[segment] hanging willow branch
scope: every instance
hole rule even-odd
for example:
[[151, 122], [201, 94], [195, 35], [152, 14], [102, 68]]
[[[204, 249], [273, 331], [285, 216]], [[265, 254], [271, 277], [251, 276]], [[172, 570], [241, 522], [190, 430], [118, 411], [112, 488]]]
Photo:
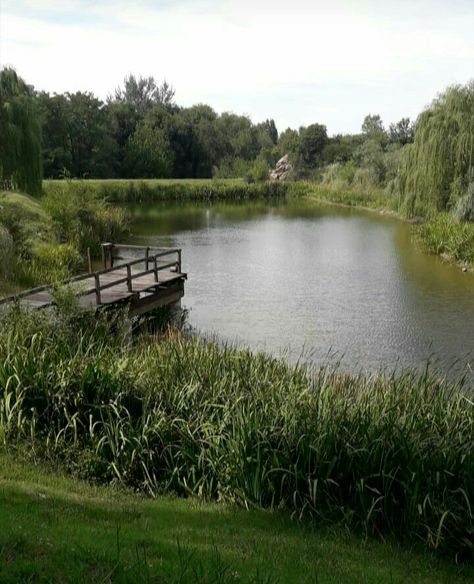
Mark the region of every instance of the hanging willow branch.
[[456, 86], [449, 88], [435, 100], [429, 108], [421, 113], [417, 121], [414, 143], [405, 148], [403, 164], [400, 179], [400, 185], [407, 213], [412, 216], [416, 214], [429, 215], [437, 211], [449, 209], [467, 192], [470, 181], [474, 181], [474, 80], [463, 86]]
[[41, 133], [38, 115], [34, 98], [31, 90], [17, 74], [13, 69], [5, 68], [0, 73], [0, 181], [11, 183], [14, 188], [35, 195], [41, 192], [42, 168], [41, 163]]

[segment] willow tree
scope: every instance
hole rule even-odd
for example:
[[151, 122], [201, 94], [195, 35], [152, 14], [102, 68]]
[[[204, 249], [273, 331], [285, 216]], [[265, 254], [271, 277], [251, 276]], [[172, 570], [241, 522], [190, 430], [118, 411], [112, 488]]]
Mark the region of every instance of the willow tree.
[[39, 194], [41, 190], [41, 130], [35, 100], [31, 90], [12, 68], [4, 68], [0, 73], [0, 180], [5, 187], [6, 183], [16, 189], [24, 191], [33, 195]]
[[435, 100], [417, 119], [414, 143], [405, 147], [400, 179], [400, 186], [408, 214], [427, 214], [452, 208], [460, 198], [468, 192], [470, 182], [474, 181], [474, 80], [467, 84], [450, 87]]

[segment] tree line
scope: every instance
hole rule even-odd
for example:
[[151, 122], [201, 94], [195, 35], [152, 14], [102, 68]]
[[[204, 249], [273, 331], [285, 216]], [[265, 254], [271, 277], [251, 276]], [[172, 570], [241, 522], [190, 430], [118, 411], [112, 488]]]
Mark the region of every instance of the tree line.
[[184, 108], [176, 103], [174, 88], [165, 81], [159, 83], [152, 77], [126, 76], [122, 84], [104, 102], [90, 92], [54, 94], [36, 91], [19, 77], [12, 68], [4, 68], [0, 73], [0, 178], [4, 188], [13, 187], [34, 194], [41, 192], [41, 178], [222, 178], [245, 177], [250, 181], [267, 179], [271, 168], [281, 156], [288, 155], [292, 168], [292, 178], [317, 181], [336, 187], [362, 190], [384, 189], [390, 194], [398, 193], [404, 199], [409, 215], [428, 208], [438, 210], [454, 208], [464, 198], [462, 216], [469, 216], [474, 190], [474, 82], [448, 88], [413, 122], [405, 117], [386, 128], [379, 114], [369, 114], [363, 119], [360, 133], [328, 136], [326, 125], [317, 122], [297, 130], [289, 128], [279, 133], [273, 118], [254, 124], [249, 117], [229, 112], [218, 114], [206, 103]]
[[[208, 105], [200, 104], [184, 108], [176, 104], [174, 88], [165, 81], [160, 84], [152, 77], [145, 78], [128, 75], [121, 86], [104, 102], [90, 92], [55, 94], [35, 90], [18, 77], [13, 69], [3, 69], [0, 75], [0, 98], [4, 114], [11, 103], [25, 118], [34, 117], [28, 133], [35, 135], [36, 148], [41, 147], [40, 169], [45, 178], [168, 178], [240, 177], [252, 171], [262, 178], [281, 156], [289, 154], [298, 176], [309, 176], [315, 169], [332, 162], [344, 162], [352, 158], [368, 137], [376, 136], [380, 131], [380, 117], [368, 116], [361, 135], [328, 137], [326, 126], [316, 123], [298, 130], [287, 129], [280, 136], [273, 119], [255, 124], [247, 117], [228, 112], [219, 115]], [[409, 120], [403, 120], [378, 142], [411, 141], [412, 135]], [[11, 149], [12, 133], [2, 133], [3, 149], [18, 152], [18, 148]], [[12, 175], [11, 164], [5, 164], [2, 150], [2, 176]], [[24, 128], [27, 120], [9, 120], [10, 127]]]

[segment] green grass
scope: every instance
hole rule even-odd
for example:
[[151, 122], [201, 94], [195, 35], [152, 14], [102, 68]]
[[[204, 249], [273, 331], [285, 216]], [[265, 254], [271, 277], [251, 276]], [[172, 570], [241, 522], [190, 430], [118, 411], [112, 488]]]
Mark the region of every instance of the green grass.
[[414, 226], [413, 231], [421, 246], [426, 252], [443, 256], [447, 259], [464, 265], [474, 267], [474, 223], [458, 223], [453, 220], [451, 216], [446, 213], [440, 213], [430, 220], [423, 224]]
[[47, 180], [43, 181], [43, 191], [46, 195], [64, 192], [68, 189], [86, 189], [97, 194], [98, 197], [114, 202], [138, 202], [176, 199], [181, 200], [212, 200], [235, 199], [252, 199], [273, 196], [284, 196], [288, 186], [283, 183], [273, 183], [267, 182], [250, 184], [241, 179], [112, 179], [110, 180]]
[[75, 475], [104, 483], [115, 481], [152, 495], [164, 492], [237, 503], [246, 508], [284, 509], [298, 517], [329, 524], [343, 524], [355, 532], [419, 542], [455, 557], [473, 558], [474, 446], [474, 404], [464, 393], [463, 380], [447, 382], [433, 374], [409, 371], [395, 375], [353, 376], [324, 368], [313, 373], [268, 356], [174, 334], [158, 339], [143, 339], [131, 347], [121, 335], [121, 322], [97, 321], [93, 315], [59, 310], [53, 324], [40, 315], [9, 314], [0, 324], [0, 440], [7, 445], [26, 444], [41, 457], [58, 461]]
[[290, 188], [289, 194], [295, 196], [303, 196], [310, 199], [327, 203], [395, 213], [398, 209], [398, 198], [381, 190], [365, 191], [366, 192], [348, 189], [340, 189], [318, 184], [297, 182], [293, 184]]
[[4, 204], [21, 206], [21, 208], [31, 216], [35, 216], [44, 220], [48, 220], [49, 218], [42, 206], [40, 200], [26, 194], [18, 192], [2, 191], [0, 194], [0, 207]]
[[229, 505], [162, 497], [147, 499], [122, 489], [92, 486], [65, 476], [57, 469], [53, 472], [7, 455], [0, 454], [0, 582], [7, 584], [31, 582], [52, 584], [102, 582], [219, 583], [338, 583], [391, 584], [413, 582], [420, 584], [466, 583], [474, 577], [473, 567], [453, 565], [416, 550], [402, 549], [394, 543], [380, 543], [349, 535], [340, 529], [312, 529], [279, 512], [243, 511]]

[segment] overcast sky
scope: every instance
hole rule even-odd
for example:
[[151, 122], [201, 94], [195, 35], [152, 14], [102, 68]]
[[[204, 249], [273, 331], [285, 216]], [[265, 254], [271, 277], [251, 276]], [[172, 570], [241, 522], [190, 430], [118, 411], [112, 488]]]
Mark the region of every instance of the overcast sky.
[[387, 125], [405, 116], [413, 118], [447, 85], [466, 82], [474, 77], [474, 0], [163, 0], [0, 0], [0, 63], [14, 67], [25, 80], [39, 89], [54, 92], [89, 90], [105, 100], [128, 72], [167, 80], [175, 87], [179, 105], [207, 102], [219, 112], [230, 111], [247, 114], [256, 122], [273, 116], [280, 130], [316, 122], [327, 124], [329, 134], [358, 131], [366, 113], [379, 113]]

